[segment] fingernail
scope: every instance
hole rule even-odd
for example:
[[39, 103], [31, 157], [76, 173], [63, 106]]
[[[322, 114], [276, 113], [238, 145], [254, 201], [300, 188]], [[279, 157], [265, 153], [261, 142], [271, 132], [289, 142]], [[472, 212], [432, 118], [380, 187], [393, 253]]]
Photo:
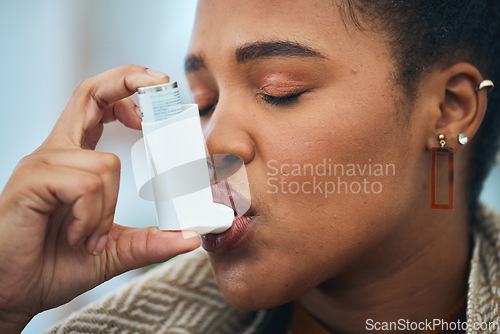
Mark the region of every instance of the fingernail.
[[197, 233], [193, 231], [189, 230], [185, 230], [187, 231], [182, 231], [182, 234], [184, 239], [188, 239], [196, 237], [199, 237]]
[[135, 110], [139, 118], [142, 119], [142, 113], [139, 107], [136, 107], [136, 110]]
[[150, 69], [149, 70], [148, 68], [147, 73], [150, 75], [156, 78], [160, 78], [159, 79], [166, 77], [167, 75], [162, 72]]
[[98, 241], [94, 250], [93, 255], [99, 255], [103, 252], [106, 245], [108, 236], [106, 235], [102, 236], [101, 236]]

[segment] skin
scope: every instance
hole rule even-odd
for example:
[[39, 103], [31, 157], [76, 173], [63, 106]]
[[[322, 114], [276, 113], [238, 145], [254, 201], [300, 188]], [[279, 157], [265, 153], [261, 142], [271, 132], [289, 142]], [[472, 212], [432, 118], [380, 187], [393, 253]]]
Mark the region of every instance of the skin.
[[[466, 176], [468, 149], [461, 149], [455, 139], [460, 131], [472, 138], [481, 122], [485, 107], [485, 96], [476, 96], [474, 89], [482, 79], [476, 68], [468, 63], [440, 64], [427, 74], [419, 88], [419, 95], [412, 108], [403, 102], [402, 95], [392, 79], [396, 69], [383, 35], [375, 29], [360, 31], [341, 20], [337, 7], [330, 1], [260, 1], [230, 2], [219, 0], [201, 0], [199, 5], [196, 22], [187, 60], [187, 76], [196, 102], [204, 112], [202, 121], [210, 153], [236, 154], [245, 161], [254, 205], [258, 219], [246, 243], [234, 251], [210, 254], [211, 263], [219, 286], [229, 301], [239, 308], [253, 310], [271, 307], [299, 299], [308, 311], [336, 333], [358, 333], [364, 331], [366, 318], [382, 321], [396, 321], [401, 318], [419, 321], [443, 316], [465, 293], [469, 250]], [[268, 165], [319, 164], [326, 158], [338, 164], [390, 163], [396, 165], [396, 174], [374, 179], [384, 184], [381, 194], [335, 194], [325, 199], [324, 194], [270, 193], [269, 174], [274, 171]], [[449, 146], [457, 150], [455, 166], [455, 211], [430, 210], [429, 170], [430, 148], [438, 146], [436, 136], [445, 132]], [[323, 56], [274, 55], [243, 61], [237, 51], [253, 43], [287, 41], [307, 46]], [[291, 103], [276, 106], [263, 96], [283, 97], [306, 92]], [[311, 182], [311, 175], [291, 176], [284, 176], [286, 182]], [[363, 176], [343, 178], [349, 182], [363, 182]], [[447, 186], [442, 182], [438, 186], [441, 192]]]
[[64, 304], [78, 295], [123, 272], [150, 264], [165, 261], [179, 254], [199, 247], [199, 238], [182, 239], [180, 232], [162, 232], [153, 227], [141, 229], [125, 227], [113, 223], [119, 183], [120, 160], [112, 154], [93, 151], [103, 129], [103, 123], [118, 119], [127, 126], [136, 129], [140, 128], [140, 120], [135, 111], [135, 105], [128, 97], [139, 87], [168, 82], [169, 78], [164, 74], [138, 66], [128, 66], [112, 70], [82, 82], [76, 90], [49, 137], [34, 153], [26, 157], [19, 163], [0, 196], [0, 233], [3, 239], [0, 245], [0, 333], [19, 333], [34, 315], [44, 310]]
[[[243, 309], [257, 310], [296, 300], [335, 333], [362, 333], [368, 316], [377, 321], [394, 321], [401, 318], [419, 321], [440, 317], [461, 298], [465, 290], [469, 254], [467, 198], [468, 146], [462, 149], [454, 139], [462, 132], [472, 139], [481, 123], [486, 107], [486, 94], [474, 92], [482, 77], [476, 68], [469, 63], [437, 64], [423, 79], [412, 107], [404, 104], [399, 88], [393, 81], [395, 68], [383, 34], [373, 28], [361, 32], [341, 20], [336, 5], [328, 0], [310, 2], [290, 0], [229, 2], [220, 0], [201, 0], [188, 59], [188, 77], [194, 98], [204, 112], [202, 121], [210, 153], [235, 154], [245, 161], [257, 221], [246, 241], [235, 250], [209, 255], [219, 287], [231, 303]], [[129, 97], [139, 87], [169, 82], [166, 75], [138, 66], [124, 66], [81, 82], [49, 137], [36, 151], [21, 161], [0, 196], [0, 333], [18, 333], [37, 312], [65, 303], [79, 294], [124, 271], [162, 261], [199, 247], [199, 238], [183, 240], [178, 233], [128, 228], [112, 223], [119, 183], [119, 161], [114, 155], [93, 151], [103, 129], [102, 123], [118, 119], [128, 127], [140, 129], [140, 120]], [[272, 166], [322, 163], [326, 158], [337, 164], [391, 163], [397, 174], [375, 179], [384, 185], [381, 194], [307, 194], [273, 193], [269, 181]], [[441, 132], [447, 136], [447, 147], [455, 148], [455, 211], [429, 210], [429, 152]], [[311, 175], [279, 175], [285, 182], [311, 182]], [[345, 176], [343, 182], [363, 182], [363, 176]], [[447, 186], [443, 180], [437, 186], [442, 191]], [[283, 42], [270, 49], [268, 43]], [[317, 176], [317, 182], [332, 179]]]

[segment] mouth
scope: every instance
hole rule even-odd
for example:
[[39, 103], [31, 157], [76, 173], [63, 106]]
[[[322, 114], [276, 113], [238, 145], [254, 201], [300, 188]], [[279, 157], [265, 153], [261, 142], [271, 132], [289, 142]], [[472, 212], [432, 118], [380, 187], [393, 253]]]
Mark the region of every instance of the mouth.
[[232, 208], [234, 212], [234, 217], [232, 225], [228, 230], [220, 234], [207, 234], [201, 236], [202, 242], [202, 246], [208, 253], [217, 253], [233, 251], [244, 246], [254, 225], [258, 218], [257, 212], [251, 204], [250, 200], [237, 188], [224, 181], [212, 184], [212, 190], [214, 202], [225, 205]]
[[255, 215], [255, 211], [251, 203], [250, 196], [245, 194], [238, 188], [232, 185], [226, 181], [221, 181], [211, 185], [211, 188], [214, 202], [225, 205], [233, 209], [235, 216], [251, 216]]

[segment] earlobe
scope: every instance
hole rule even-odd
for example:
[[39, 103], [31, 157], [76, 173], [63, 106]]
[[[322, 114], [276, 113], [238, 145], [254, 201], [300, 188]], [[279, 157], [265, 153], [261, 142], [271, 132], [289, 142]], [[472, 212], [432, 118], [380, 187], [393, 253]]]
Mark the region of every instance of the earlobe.
[[438, 75], [441, 85], [436, 86], [441, 89], [440, 97], [440, 116], [437, 120], [434, 129], [434, 133], [430, 134], [429, 143], [429, 150], [436, 145], [436, 134], [444, 133], [448, 139], [448, 145], [453, 149], [457, 150], [473, 138], [480, 126], [485, 114], [487, 101], [486, 92], [487, 88], [491, 88], [493, 84], [490, 80], [483, 81], [482, 77], [477, 68], [468, 63], [457, 63], [445, 69]]

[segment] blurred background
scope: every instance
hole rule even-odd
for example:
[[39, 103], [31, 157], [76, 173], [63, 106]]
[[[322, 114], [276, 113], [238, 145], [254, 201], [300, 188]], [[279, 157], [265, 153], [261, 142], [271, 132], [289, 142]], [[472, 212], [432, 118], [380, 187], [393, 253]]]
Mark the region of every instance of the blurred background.
[[[138, 64], [167, 73], [173, 81], [178, 81], [183, 102], [189, 104], [190, 98], [184, 74], [183, 64], [194, 19], [196, 0], [142, 0], [23, 0], [19, 1], [0, 1], [0, 95], [2, 100], [4, 120], [0, 122], [0, 189], [2, 189], [18, 161], [38, 147], [49, 133], [78, 83], [82, 80], [112, 68], [128, 64]], [[120, 190], [115, 219], [119, 224], [131, 226], [148, 226], [156, 224], [154, 205], [139, 198], [136, 191], [130, 161], [130, 148], [141, 136], [140, 131], [131, 130], [117, 124], [107, 124], [98, 149], [118, 154], [122, 161], [122, 172]], [[75, 310], [115, 289], [138, 274], [133, 272], [125, 274], [114, 279], [60, 308], [42, 313], [33, 319], [23, 333], [28, 334], [39, 333]]]
[[[194, 19], [196, 0], [135, 0], [21, 0], [17, 1], [0, 1], [0, 40], [1, 44], [0, 63], [1, 74], [0, 89], [4, 119], [0, 124], [0, 190], [4, 186], [19, 159], [36, 149], [47, 136], [79, 81], [109, 69], [128, 64], [138, 64], [167, 73], [173, 81], [179, 81], [183, 103], [191, 102], [183, 70], [183, 61]], [[156, 223], [154, 205], [139, 198], [136, 192], [130, 162], [130, 148], [141, 136], [141, 132], [127, 129], [117, 124], [107, 124], [98, 149], [118, 154], [122, 161], [122, 177], [115, 220], [121, 224], [131, 226], [150, 226]], [[137, 275], [136, 271], [118, 277], [59, 308], [45, 312], [34, 318], [23, 333], [39, 333], [73, 311], [82, 307], [91, 301], [108, 293]], [[482, 195], [482, 200], [500, 210], [500, 169], [497, 165], [487, 182]]]

